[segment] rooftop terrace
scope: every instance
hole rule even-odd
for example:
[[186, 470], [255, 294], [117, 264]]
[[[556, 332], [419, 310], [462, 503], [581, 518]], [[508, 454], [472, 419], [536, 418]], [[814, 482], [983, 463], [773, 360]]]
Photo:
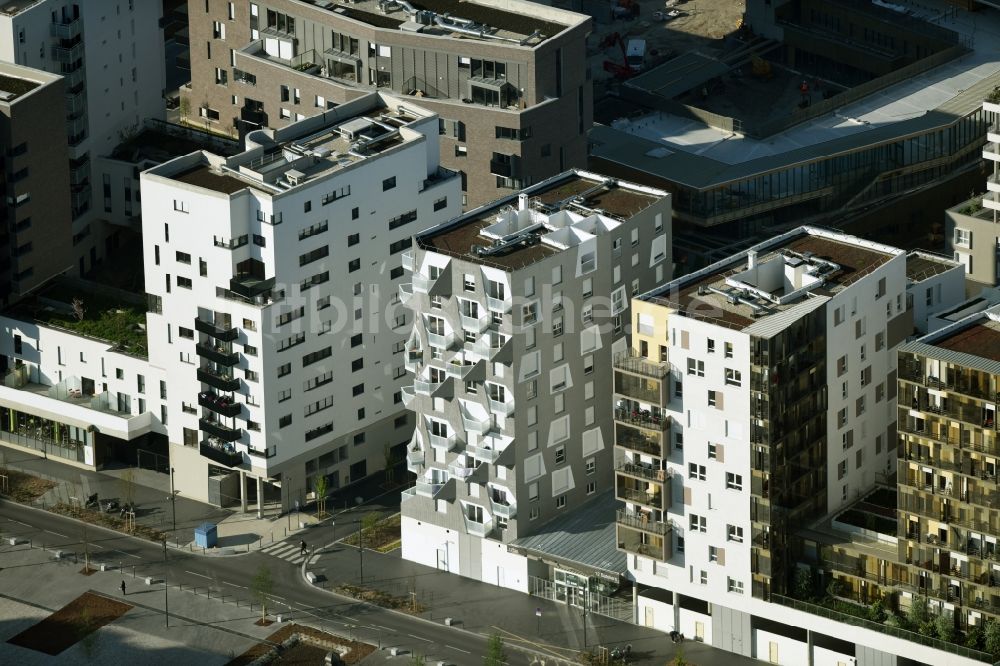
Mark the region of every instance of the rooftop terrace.
[[681, 310], [684, 314], [736, 329], [747, 328], [757, 321], [799, 305], [812, 295], [828, 296], [836, 293], [901, 254], [902, 250], [876, 244], [843, 234], [814, 228], [801, 227], [674, 281], [639, 298]]
[[518, 269], [553, 255], [588, 238], [605, 233], [662, 198], [667, 193], [580, 171], [571, 171], [529, 188], [522, 193], [501, 199], [469, 212], [456, 220], [434, 228], [417, 237], [417, 244], [425, 249], [507, 270]]
[[40, 83], [22, 78], [0, 74], [0, 102], [10, 102], [23, 95], [39, 87]]
[[[311, 4], [378, 28], [397, 29], [426, 34], [466, 39], [475, 39], [523, 44], [528, 42], [537, 43], [566, 29], [571, 22], [553, 20], [564, 13], [567, 18], [574, 15], [541, 5], [524, 4], [526, 11], [517, 12], [465, 0], [459, 3], [452, 0], [412, 0], [408, 2], [389, 0], [357, 0], [349, 3], [326, 0], [304, 0]], [[587, 20], [585, 16], [578, 15], [578, 21]], [[535, 11], [527, 11], [527, 7], [533, 7]], [[544, 19], [539, 14], [547, 15]]]
[[135, 134], [116, 146], [110, 154], [112, 159], [138, 163], [148, 161], [161, 163], [178, 156], [202, 150], [208, 150], [214, 153], [224, 155], [233, 155], [241, 151], [240, 142], [193, 129], [159, 121], [147, 120], [146, 125]]

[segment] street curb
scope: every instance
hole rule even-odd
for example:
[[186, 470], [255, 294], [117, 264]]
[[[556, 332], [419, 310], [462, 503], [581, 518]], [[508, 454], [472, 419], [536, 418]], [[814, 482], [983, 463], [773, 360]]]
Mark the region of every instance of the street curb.
[[[489, 634], [484, 634], [457, 626], [449, 625], [416, 615], [377, 605], [371, 602], [340, 594], [331, 590], [327, 590], [308, 581], [306, 568], [309, 558], [302, 562], [300, 573], [303, 583], [312, 588], [318, 590], [338, 599], [355, 603], [359, 603], [377, 609], [414, 619], [438, 628], [445, 627], [478, 638], [489, 638]], [[551, 654], [522, 646], [505, 643], [506, 647], [541, 659], [544, 664], [546, 660], [555, 659], [561, 661], [573, 663], [569, 658], [555, 657]], [[324, 549], [334, 545], [339, 542], [334, 542], [323, 547]], [[571, 648], [558, 648], [562, 649], [573, 649]]]

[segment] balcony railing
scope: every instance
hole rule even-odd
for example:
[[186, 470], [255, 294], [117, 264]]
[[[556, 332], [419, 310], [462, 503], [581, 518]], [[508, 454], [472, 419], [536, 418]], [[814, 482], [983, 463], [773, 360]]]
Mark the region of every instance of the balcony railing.
[[491, 318], [491, 314], [487, 311], [478, 316], [472, 316], [464, 314], [460, 315], [461, 324], [463, 329], [473, 331], [476, 333], [480, 333], [484, 331], [488, 328]]
[[58, 19], [51, 24], [51, 36], [61, 39], [70, 39], [74, 38], [80, 34], [82, 29], [82, 21], [78, 18], [65, 21]]
[[211, 392], [201, 392], [198, 397], [198, 404], [216, 413], [230, 418], [238, 416], [241, 412], [241, 404], [233, 401], [227, 397], [217, 395]]
[[428, 343], [433, 346], [447, 350], [452, 349], [458, 341], [458, 336], [453, 332], [443, 334], [433, 333], [428, 330], [427, 335]]
[[200, 455], [207, 458], [220, 465], [231, 467], [240, 466], [243, 462], [243, 458], [242, 453], [238, 452], [232, 444], [222, 443], [214, 443], [204, 441], [200, 443], [199, 450]]
[[649, 433], [618, 422], [615, 427], [615, 445], [633, 451], [659, 457], [666, 457], [669, 452], [669, 446], [667, 445], [668, 433], [664, 432]]
[[198, 369], [196, 374], [199, 381], [205, 383], [214, 388], [221, 391], [233, 392], [239, 390], [240, 386], [240, 380], [227, 373], [219, 373], [206, 369]]
[[647, 513], [641, 512], [631, 512], [619, 509], [616, 513], [616, 522], [621, 525], [631, 528], [645, 531], [661, 535], [666, 535], [672, 533], [672, 527], [669, 523], [653, 520]]
[[224, 442], [233, 442], [239, 440], [241, 436], [241, 429], [227, 426], [215, 420], [207, 418], [201, 418], [199, 421], [199, 428], [203, 431], [215, 437]]
[[443, 448], [447, 451], [452, 451], [458, 446], [458, 440], [454, 432], [446, 436], [435, 435], [433, 434], [429, 435], [429, 441], [431, 445], [436, 448]]
[[621, 500], [665, 510], [669, 508], [664, 501], [664, 494], [660, 492], [649, 492], [616, 484], [616, 497]]
[[671, 423], [670, 417], [664, 414], [662, 416], [650, 411], [631, 410], [625, 409], [615, 409], [614, 414], [615, 420], [629, 425], [636, 426], [659, 431], [664, 431], [669, 430]]
[[445, 481], [436, 482], [432, 482], [421, 480], [415, 482], [415, 490], [416, 494], [427, 497], [434, 498], [444, 489]]
[[401, 393], [402, 400], [404, 407], [409, 408], [410, 404], [415, 400], [416, 396], [415, 386], [407, 386], [400, 389]]
[[467, 445], [465, 450], [468, 455], [472, 455], [475, 459], [484, 461], [490, 463], [495, 463], [498, 458], [503, 451], [495, 447], [491, 447], [482, 445]]
[[[401, 255], [402, 267], [405, 271], [413, 272], [414, 266], [414, 259], [413, 250], [409, 250]], [[411, 291], [412, 294], [412, 288]]]
[[200, 318], [196, 318], [195, 323], [195, 329], [200, 332], [222, 341], [229, 342], [236, 340], [238, 336], [238, 332], [237, 328], [223, 328]]
[[500, 502], [491, 499], [491, 507], [495, 516], [508, 519], [516, 517], [517, 511], [517, 506], [508, 501]]
[[510, 400], [505, 402], [491, 399], [488, 400], [491, 412], [509, 417], [514, 411], [514, 401]]
[[239, 362], [239, 354], [235, 352], [227, 350], [225, 346], [221, 345], [212, 345], [200, 343], [196, 345], [196, 354], [204, 358], [206, 358], [220, 365], [229, 367], [234, 366]]
[[669, 478], [667, 470], [657, 468], [650, 466], [627, 462], [623, 462], [616, 467], [617, 470], [627, 475], [659, 482], [664, 482]]
[[487, 296], [487, 306], [490, 311], [495, 311], [503, 313], [509, 313], [512, 308], [512, 299], [502, 299], [491, 296]]
[[633, 350], [628, 351], [615, 354], [613, 361], [613, 366], [618, 369], [634, 374], [638, 374], [657, 379], [668, 377], [670, 370], [669, 362], [655, 362], [639, 355]]
[[425, 452], [418, 448], [414, 449], [408, 450], [407, 455], [407, 462], [410, 466], [423, 465], [425, 464]]
[[399, 292], [400, 302], [405, 305], [409, 303], [412, 300], [414, 293], [413, 283], [405, 283], [399, 285]]

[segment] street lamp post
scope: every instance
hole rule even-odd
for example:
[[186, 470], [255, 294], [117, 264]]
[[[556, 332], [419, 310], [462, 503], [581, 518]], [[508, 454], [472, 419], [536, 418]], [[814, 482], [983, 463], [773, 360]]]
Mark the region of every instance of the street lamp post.
[[[287, 516], [287, 527], [290, 531], [291, 527], [291, 478], [290, 475], [287, 479], [288, 487], [286, 494]], [[284, 484], [284, 477], [283, 479], [283, 486]]]
[[172, 513], [172, 526], [175, 540], [176, 542], [176, 492], [174, 488], [174, 476], [175, 470], [172, 466], [170, 469], [170, 494]]
[[363, 585], [363, 526], [359, 527], [358, 538], [358, 545], [360, 564], [360, 584]]
[[584, 649], [586, 649], [588, 643], [587, 636], [587, 607], [589, 603], [589, 577], [588, 577], [585, 584], [585, 589], [583, 611], [583, 633]]

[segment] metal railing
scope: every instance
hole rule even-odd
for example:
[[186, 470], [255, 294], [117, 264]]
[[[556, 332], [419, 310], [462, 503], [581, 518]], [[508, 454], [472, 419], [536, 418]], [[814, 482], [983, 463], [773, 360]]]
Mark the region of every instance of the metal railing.
[[666, 535], [672, 533], [672, 525], [669, 523], [653, 520], [642, 514], [619, 509], [616, 513], [616, 522], [626, 527], [654, 533], [661, 535]]

